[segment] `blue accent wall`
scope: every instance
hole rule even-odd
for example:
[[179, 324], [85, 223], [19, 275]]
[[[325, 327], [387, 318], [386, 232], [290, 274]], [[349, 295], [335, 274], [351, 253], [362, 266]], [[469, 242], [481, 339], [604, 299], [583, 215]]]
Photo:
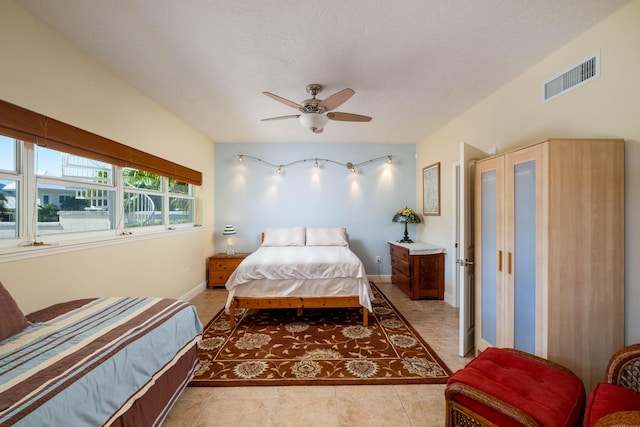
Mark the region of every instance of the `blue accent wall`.
[[[402, 239], [405, 225], [390, 222], [396, 210], [408, 206], [416, 210], [416, 146], [412, 144], [274, 144], [252, 143], [215, 143], [215, 227], [214, 244], [216, 252], [225, 252], [227, 239], [221, 234], [226, 223], [234, 225], [237, 233], [233, 238], [236, 252], [252, 252], [260, 246], [260, 234], [268, 227], [304, 226], [309, 227], [347, 227], [351, 249], [362, 259], [368, 275], [391, 275], [388, 241]], [[240, 163], [237, 158], [238, 153], [256, 157], [275, 165], [287, 164], [302, 159], [330, 159], [340, 163], [361, 163], [377, 157], [392, 155], [392, 165], [383, 160], [362, 165], [353, 173], [343, 166], [329, 162], [318, 161], [320, 168], [314, 168], [314, 161], [303, 162], [283, 168], [281, 175], [276, 174], [275, 168], [248, 158]], [[410, 238], [416, 238], [415, 224], [408, 224]], [[376, 264], [376, 256], [381, 256], [382, 264]]]

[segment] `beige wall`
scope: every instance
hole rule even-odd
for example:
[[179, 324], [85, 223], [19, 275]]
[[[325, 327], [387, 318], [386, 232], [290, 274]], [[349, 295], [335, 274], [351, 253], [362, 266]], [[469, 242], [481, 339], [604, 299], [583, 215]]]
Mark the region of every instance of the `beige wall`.
[[0, 262], [0, 279], [17, 300], [23, 311], [28, 312], [62, 300], [103, 295], [153, 295], [177, 298], [205, 284], [205, 258], [213, 252], [213, 143], [124, 82], [107, 69], [80, 52], [59, 35], [50, 30], [13, 2], [3, 0], [0, 4], [0, 52], [2, 59], [0, 70], [0, 99], [10, 102], [161, 157], [166, 158], [202, 172], [204, 182], [197, 201], [198, 221], [204, 225], [200, 230], [147, 240], [128, 240], [124, 243], [10, 262]]
[[[617, 137], [626, 139], [626, 261], [626, 343], [640, 342], [640, 85], [638, 74], [640, 63], [640, 0], [636, 0], [574, 40], [466, 112], [419, 143], [417, 148], [418, 158], [417, 170], [437, 161], [442, 162], [442, 215], [438, 217], [427, 217], [418, 230], [421, 240], [446, 246], [449, 254], [453, 254], [452, 239], [452, 164], [458, 160], [459, 142], [463, 141], [485, 150], [495, 147], [500, 151], [552, 137]], [[600, 50], [601, 56], [601, 78], [545, 104], [541, 102], [541, 84]], [[447, 263], [446, 296], [451, 299], [454, 292], [451, 264]], [[420, 173], [417, 178], [417, 207], [422, 205], [422, 182]]]

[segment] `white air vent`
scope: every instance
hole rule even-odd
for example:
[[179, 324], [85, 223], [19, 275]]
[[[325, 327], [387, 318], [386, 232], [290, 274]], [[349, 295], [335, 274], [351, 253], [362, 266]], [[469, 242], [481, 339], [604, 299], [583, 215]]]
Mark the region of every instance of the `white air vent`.
[[598, 52], [587, 59], [576, 65], [552, 79], [544, 83], [543, 88], [543, 102], [546, 102], [567, 92], [583, 85], [590, 81], [598, 78], [600, 74], [600, 53]]

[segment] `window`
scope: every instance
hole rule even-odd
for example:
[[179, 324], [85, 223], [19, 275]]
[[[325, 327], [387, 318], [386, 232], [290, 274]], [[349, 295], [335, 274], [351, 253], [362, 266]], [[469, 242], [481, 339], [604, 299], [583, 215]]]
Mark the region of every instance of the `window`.
[[162, 184], [162, 179], [159, 175], [152, 173], [124, 167], [122, 176], [125, 190], [124, 197], [124, 225], [126, 228], [137, 227], [147, 227], [160, 225], [164, 224]]
[[23, 177], [18, 173], [17, 162], [18, 142], [14, 139], [0, 135], [0, 239], [18, 238], [20, 206], [20, 183]]
[[[195, 205], [194, 186], [202, 184], [202, 173], [189, 168], [4, 101], [0, 100], [0, 247], [26, 246], [72, 239], [82, 239], [89, 242], [110, 237], [193, 226]], [[40, 241], [40, 236], [46, 236], [46, 241]]]
[[[60, 206], [70, 201], [72, 197], [68, 195], [59, 195], [58, 200], [58, 202]], [[40, 187], [39, 188], [40, 190]]]
[[[37, 236], [45, 235], [110, 230], [115, 228], [114, 214], [116, 206], [115, 202], [116, 188], [112, 180], [114, 165], [41, 147], [35, 146], [37, 197]], [[54, 199], [58, 203], [50, 203]]]
[[169, 179], [169, 224], [173, 225], [177, 224], [194, 223], [194, 205], [193, 186], [190, 184], [172, 179]]
[[16, 146], [17, 144], [15, 139], [0, 135], [0, 171], [16, 172], [17, 168], [16, 163], [16, 153], [17, 151]]
[[[166, 224], [173, 226], [179, 224], [192, 224], [194, 220], [193, 210], [194, 206], [193, 185], [173, 179], [168, 179], [152, 173], [130, 168], [123, 168], [122, 180], [124, 184], [125, 193], [124, 200], [124, 224], [126, 228], [158, 226]], [[165, 205], [169, 208], [164, 209]]]
[[[68, 239], [72, 236], [83, 237], [104, 233], [108, 236], [158, 230], [184, 225], [191, 226], [194, 221], [194, 193], [192, 184], [134, 168], [120, 167], [104, 162], [47, 148], [5, 137], [0, 137], [0, 154], [3, 162], [0, 171], [0, 245], [5, 247], [20, 244], [26, 244], [59, 236]], [[21, 212], [19, 200], [30, 200]], [[20, 185], [33, 180], [30, 191], [28, 185]]]
[[15, 238], [18, 236], [18, 217], [19, 213], [16, 195], [18, 192], [19, 186], [18, 181], [12, 180], [0, 179], [0, 239]]

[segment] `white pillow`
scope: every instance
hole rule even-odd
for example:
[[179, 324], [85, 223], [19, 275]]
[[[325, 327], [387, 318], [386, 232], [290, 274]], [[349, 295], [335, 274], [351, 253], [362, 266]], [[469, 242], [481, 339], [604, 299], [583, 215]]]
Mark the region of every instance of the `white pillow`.
[[291, 227], [289, 228], [267, 228], [264, 233], [264, 238], [261, 246], [305, 246], [305, 227]]
[[306, 246], [348, 246], [347, 234], [345, 228], [307, 228], [306, 233]]

